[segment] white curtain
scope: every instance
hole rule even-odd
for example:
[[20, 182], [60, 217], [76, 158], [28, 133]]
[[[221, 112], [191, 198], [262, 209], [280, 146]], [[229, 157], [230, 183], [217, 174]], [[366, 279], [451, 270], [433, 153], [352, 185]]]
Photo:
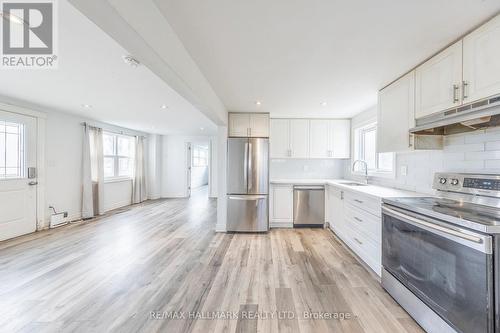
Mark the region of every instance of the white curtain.
[[[104, 186], [103, 146], [102, 129], [93, 127], [86, 124], [84, 124], [83, 162], [82, 167], [83, 168], [82, 177], [83, 188], [82, 195], [82, 218], [90, 218], [104, 213], [104, 198], [103, 194]], [[94, 201], [97, 202], [97, 211], [94, 210]]]
[[144, 154], [144, 137], [140, 136], [137, 136], [135, 142], [135, 158], [134, 173], [133, 182], [132, 201], [134, 204], [139, 203], [147, 199], [146, 188], [146, 172]]
[[90, 129], [88, 125], [84, 123], [83, 130], [83, 144], [82, 167], [82, 219], [90, 218], [94, 216], [93, 203], [92, 182], [91, 169], [90, 142]]

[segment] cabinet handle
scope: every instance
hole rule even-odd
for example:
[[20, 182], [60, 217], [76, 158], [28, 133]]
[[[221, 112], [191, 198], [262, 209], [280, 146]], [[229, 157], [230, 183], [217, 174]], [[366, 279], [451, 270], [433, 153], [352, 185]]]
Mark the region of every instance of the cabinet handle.
[[341, 198], [341, 200], [344, 200], [344, 191], [342, 191], [340, 192]]
[[357, 217], [355, 217], [353, 218], [359, 222], [363, 222], [363, 220]]
[[362, 245], [363, 243], [363, 242], [356, 238], [353, 239], [359, 244]]
[[459, 86], [455, 84], [453, 86], [453, 101], [454, 103], [458, 103], [459, 101], [458, 94]]
[[361, 204], [364, 202], [362, 200], [354, 199], [354, 201], [359, 203]]
[[468, 98], [468, 88], [469, 84], [468, 82], [464, 80], [462, 83], [462, 96], [464, 100]]

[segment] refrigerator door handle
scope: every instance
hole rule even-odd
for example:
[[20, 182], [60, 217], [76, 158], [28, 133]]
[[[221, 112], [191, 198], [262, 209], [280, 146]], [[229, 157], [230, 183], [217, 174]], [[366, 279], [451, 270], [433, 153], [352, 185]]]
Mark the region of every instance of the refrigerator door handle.
[[248, 148], [249, 142], [245, 143], [244, 154], [244, 183], [248, 188], [248, 165], [249, 149]]
[[250, 201], [251, 200], [260, 200], [267, 199], [267, 196], [265, 195], [246, 195], [242, 196], [229, 196], [229, 199], [232, 200]]
[[251, 190], [253, 187], [253, 182], [252, 177], [253, 179], [252, 160], [252, 153], [253, 155], [252, 147], [252, 143], [248, 143], [248, 158], [247, 156], [248, 165], [247, 174], [250, 174], [250, 177], [248, 177], [248, 192], [251, 192]]

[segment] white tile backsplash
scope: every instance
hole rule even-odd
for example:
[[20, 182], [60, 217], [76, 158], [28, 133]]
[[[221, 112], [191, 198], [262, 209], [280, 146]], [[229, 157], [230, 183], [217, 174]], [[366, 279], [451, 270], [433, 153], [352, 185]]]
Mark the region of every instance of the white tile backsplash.
[[[444, 141], [445, 145], [443, 151], [421, 151], [402, 153], [396, 153], [396, 179], [389, 179], [377, 177], [371, 177], [371, 182], [379, 185], [388, 186], [425, 193], [433, 193], [432, 186], [434, 172], [468, 172], [491, 173], [500, 173], [500, 128], [494, 128], [486, 130], [480, 130], [468, 133], [458, 134], [446, 137]], [[357, 179], [350, 172], [349, 164], [346, 163], [345, 172], [346, 178], [350, 178]], [[401, 167], [407, 167], [407, 172], [405, 176], [401, 172]]]
[[270, 163], [270, 179], [325, 179], [323, 178], [336, 179], [343, 178], [345, 166], [349, 160], [333, 159], [272, 159]]

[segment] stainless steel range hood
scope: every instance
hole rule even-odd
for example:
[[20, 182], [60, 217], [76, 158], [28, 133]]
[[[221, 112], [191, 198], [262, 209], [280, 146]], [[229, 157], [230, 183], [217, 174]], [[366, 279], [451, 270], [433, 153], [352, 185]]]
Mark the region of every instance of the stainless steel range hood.
[[424, 135], [425, 136], [433, 135], [442, 136], [473, 131], [487, 128], [500, 126], [500, 95], [495, 97], [472, 103], [456, 108], [448, 110], [423, 118], [417, 120], [415, 128], [410, 129], [410, 133], [416, 136]]

